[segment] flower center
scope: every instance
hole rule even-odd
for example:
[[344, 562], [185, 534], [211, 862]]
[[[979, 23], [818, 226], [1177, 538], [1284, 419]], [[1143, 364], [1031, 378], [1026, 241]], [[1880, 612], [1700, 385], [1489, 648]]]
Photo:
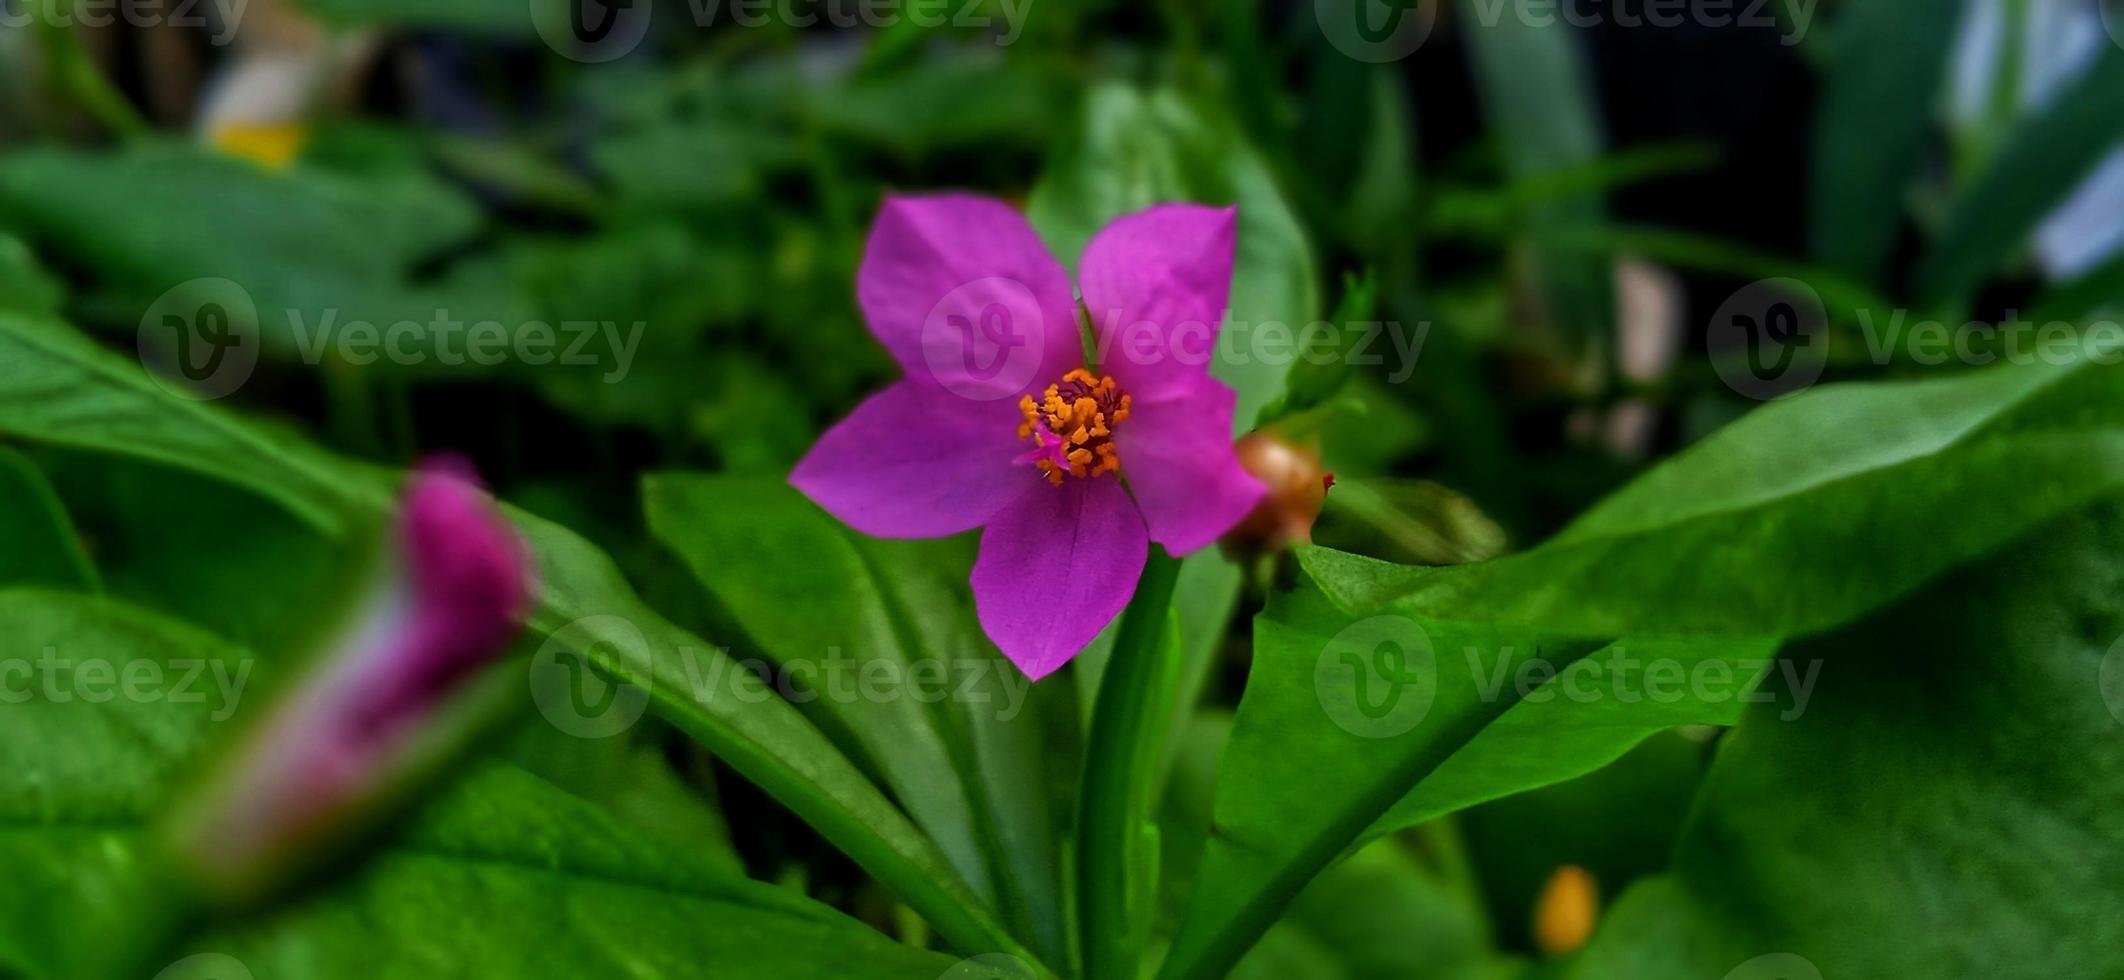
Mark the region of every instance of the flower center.
[[1031, 439], [1036, 447], [1016, 460], [1037, 466], [1052, 485], [1062, 486], [1065, 476], [1094, 477], [1119, 470], [1120, 462], [1111, 438], [1112, 429], [1129, 418], [1131, 397], [1121, 392], [1112, 377], [1097, 377], [1080, 368], [1067, 373], [1058, 383], [1049, 385], [1040, 399], [1025, 395], [1018, 405], [1024, 417], [1018, 436]]

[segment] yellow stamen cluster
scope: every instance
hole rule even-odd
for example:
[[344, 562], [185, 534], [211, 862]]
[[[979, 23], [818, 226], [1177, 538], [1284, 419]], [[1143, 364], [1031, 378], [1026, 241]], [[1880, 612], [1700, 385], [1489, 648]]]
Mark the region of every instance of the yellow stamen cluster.
[[1121, 392], [1112, 378], [1095, 376], [1080, 368], [1066, 374], [1060, 382], [1048, 386], [1038, 402], [1030, 394], [1022, 398], [1019, 406], [1024, 418], [1019, 430], [1020, 438], [1032, 438], [1037, 446], [1042, 445], [1038, 433], [1043, 431], [1061, 439], [1060, 453], [1066, 467], [1049, 458], [1035, 461], [1050, 483], [1060, 487], [1065, 474], [1078, 477], [1094, 477], [1118, 471], [1121, 463], [1111, 439], [1112, 429], [1129, 418], [1131, 397]]

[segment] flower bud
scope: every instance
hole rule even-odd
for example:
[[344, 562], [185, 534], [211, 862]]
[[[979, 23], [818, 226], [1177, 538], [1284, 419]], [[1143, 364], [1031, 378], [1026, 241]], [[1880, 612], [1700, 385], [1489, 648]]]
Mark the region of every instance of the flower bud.
[[473, 728], [453, 710], [469, 680], [517, 637], [529, 608], [531, 571], [522, 543], [463, 461], [441, 460], [425, 464], [411, 479], [397, 520], [398, 573], [387, 582], [360, 623], [279, 700], [264, 721], [241, 737], [225, 763], [171, 825], [174, 852], [212, 901], [254, 901], [382, 815], [403, 788], [469, 738]]
[[1591, 937], [1598, 916], [1599, 904], [1597, 885], [1589, 872], [1575, 865], [1564, 865], [1555, 871], [1537, 899], [1533, 928], [1536, 945], [1548, 955], [1561, 955], [1577, 950]]
[[1295, 543], [1308, 543], [1334, 477], [1324, 469], [1318, 451], [1312, 447], [1287, 441], [1271, 430], [1261, 430], [1240, 439], [1235, 448], [1241, 466], [1267, 487], [1267, 494], [1249, 515], [1222, 540], [1227, 551], [1246, 554], [1285, 549]]

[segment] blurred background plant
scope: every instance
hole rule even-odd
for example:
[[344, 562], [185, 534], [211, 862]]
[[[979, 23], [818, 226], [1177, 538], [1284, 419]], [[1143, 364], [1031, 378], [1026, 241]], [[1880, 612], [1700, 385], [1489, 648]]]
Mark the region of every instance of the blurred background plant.
[[[1234, 322], [1341, 328], [1325, 362], [1223, 352], [1215, 370], [1240, 392], [1240, 423], [1283, 508], [1184, 570], [1178, 609], [1183, 698], [1163, 742], [1148, 895], [1123, 896], [1157, 950], [1202, 909], [1192, 885], [1234, 789], [1212, 787], [1263, 655], [1251, 616], [1297, 581], [1332, 577], [1289, 556], [1298, 541], [1419, 567], [1481, 563], [1549, 539], [1617, 491], [1776, 394], [1727, 383], [1716, 316], [1761, 280], [1799, 281], [1815, 298], [1825, 381], [1957, 376], [1877, 337], [1892, 310], [1948, 322], [2087, 318], [2124, 293], [2117, 148], [2124, 131], [2124, 46], [2097, 5], [2059, 0], [1861, 0], [1759, 5], [1770, 20], [1672, 25], [1546, 22], [1478, 1], [1411, 5], [1430, 33], [1399, 57], [1338, 43], [1326, 3], [953, 0], [943, 22], [800, 23], [777, 5], [754, 27], [725, 5], [588, 6], [619, 25], [600, 43], [554, 33], [578, 9], [540, 0], [251, 0], [246, 4], [0, 0], [0, 323], [0, 490], [6, 650], [167, 648], [210, 659], [259, 658], [267, 692], [369, 567], [355, 524], [386, 474], [438, 449], [467, 453], [503, 500], [596, 546], [532, 544], [597, 587], [562, 586], [538, 634], [565, 633], [558, 610], [634, 617], [634, 644], [703, 636], [737, 657], [992, 658], [963, 595], [971, 541], [875, 542], [845, 533], [782, 484], [818, 433], [896, 370], [863, 330], [851, 284], [870, 219], [886, 191], [966, 187], [1018, 203], [1065, 262], [1110, 217], [1167, 199], [1240, 206]], [[1025, 718], [986, 724], [971, 705], [799, 703], [786, 741], [715, 714], [670, 708], [623, 636], [595, 635], [579, 651], [613, 678], [657, 690], [658, 709], [617, 736], [585, 739], [541, 717], [501, 723], [473, 766], [370, 855], [286, 907], [207, 920], [166, 950], [231, 950], [257, 975], [933, 975], [978, 952], [1073, 973], [1069, 825], [1100, 655], [1030, 693]], [[1828, 942], [1784, 921], [1760, 943], [1697, 912], [1701, 935], [1624, 933], [1582, 955], [1613, 899], [1638, 882], [1650, 908], [1709, 847], [1683, 831], [1738, 707], [1619, 724], [1633, 735], [1583, 751], [1511, 742], [1556, 762], [1500, 775], [1450, 805], [1362, 817], [1316, 864], [1228, 918], [1260, 929], [1176, 946], [1175, 969], [1265, 977], [1677, 976], [1721, 956]], [[9, 832], [0, 843], [0, 969], [71, 976], [156, 887], [136, 837], [213, 735], [140, 706], [92, 719], [7, 710]], [[1726, 482], [1673, 481], [1667, 499], [1732, 503], [1731, 545], [1647, 553], [1805, 582], [1761, 542], [1795, 519], [1741, 488], [1877, 457], [1829, 433], [1912, 431], [1886, 408], [1825, 409], [1781, 451], [1755, 429], [1685, 455]], [[111, 395], [115, 368], [171, 356], [161, 313], [204, 288], [257, 356], [209, 408], [146, 386]], [[1816, 621], [1732, 618], [1751, 643], [1847, 629], [1986, 550], [1901, 561], [1880, 541], [1833, 541], [1814, 562], [1878, 580], [1874, 602]], [[1887, 490], [1850, 514], [1914, 507], [1911, 541], [1997, 523]], [[1682, 585], [1620, 560], [1605, 566], [1653, 604], [1697, 601]], [[509, 357], [450, 357], [467, 324], [500, 323]], [[847, 783], [794, 776], [814, 739], [847, 757]], [[320, 331], [413, 325], [379, 357]], [[939, 874], [974, 896], [917, 900], [906, 885]], [[1818, 958], [1887, 974], [1910, 962], [1870, 953]], [[1992, 963], [2021, 947], [1996, 946], [1923, 965]], [[523, 356], [534, 323], [560, 342]]]

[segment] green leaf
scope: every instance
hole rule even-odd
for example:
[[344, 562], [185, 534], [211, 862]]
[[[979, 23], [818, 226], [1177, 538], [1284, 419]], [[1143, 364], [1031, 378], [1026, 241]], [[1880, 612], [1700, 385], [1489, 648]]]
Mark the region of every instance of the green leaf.
[[[471, 200], [416, 166], [394, 164], [355, 174], [301, 166], [277, 173], [189, 144], [145, 141], [111, 153], [40, 147], [0, 158], [0, 226], [16, 231], [46, 255], [91, 272], [99, 289], [81, 305], [133, 339], [156, 303], [191, 299], [193, 291], [163, 297], [195, 279], [229, 280], [209, 291], [241, 334], [255, 335], [265, 356], [317, 364], [329, 359], [433, 370], [483, 370], [469, 345], [472, 325], [490, 320], [514, 332], [536, 317], [513, 282], [476, 264], [453, 276], [423, 267], [476, 235], [483, 219]], [[396, 353], [385, 351], [382, 334], [403, 322], [420, 328], [395, 338]], [[178, 196], [164, 192], [173, 185], [188, 189]]]
[[1727, 736], [1699, 794], [1670, 876], [1627, 892], [1578, 965], [1574, 976], [1664, 978], [1719, 976], [1747, 961], [1774, 953], [1806, 960], [1822, 976], [1981, 976], [2007, 979], [2115, 975], [2124, 965], [2114, 910], [2124, 895], [2112, 870], [2124, 859], [2124, 744], [2116, 737], [2124, 707], [2116, 640], [2124, 630], [2124, 512], [2109, 503], [2040, 527], [1859, 624], [1787, 649], [1785, 659], [1826, 664], [1814, 699], [1799, 717], [1758, 706]]
[[1032, 191], [1027, 215], [1055, 254], [1072, 269], [1092, 235], [1112, 219], [1167, 201], [1238, 205], [1239, 229], [1226, 332], [1220, 336], [1212, 373], [1238, 391], [1234, 434], [1252, 429], [1258, 412], [1282, 395], [1291, 361], [1260, 342], [1262, 324], [1278, 324], [1295, 332], [1320, 316], [1318, 274], [1306, 235], [1266, 165], [1238, 134], [1236, 126], [1214, 119], [1174, 91], [1141, 92], [1121, 84], [1095, 87], [1085, 98], [1082, 123]]
[[357, 468], [293, 439], [242, 422], [215, 407], [172, 396], [149, 377], [142, 366], [104, 350], [72, 328], [56, 321], [0, 313], [0, 434], [137, 457], [245, 487], [274, 502], [323, 532], [339, 535], [362, 517], [370, 519], [387, 508], [389, 499], [377, 481], [347, 478]]
[[1059, 739], [1053, 727], [1076, 711], [1071, 688], [1061, 683], [1032, 684], [995, 648], [978, 623], [967, 587], [975, 554], [976, 536], [916, 541], [854, 537], [905, 621], [925, 646], [977, 669], [948, 699], [968, 737], [960, 772], [972, 800], [1003, 913], [1049, 963], [1068, 961], [1057, 827], [1066, 821], [1064, 804], [1074, 796], [1077, 737], [1072, 730]]
[[93, 592], [101, 590], [100, 579], [65, 508], [36, 463], [17, 452], [0, 447], [0, 535], [7, 545], [0, 549], [0, 585], [36, 585]]
[[544, 5], [555, 18], [567, 16], [568, 5], [560, 0], [529, 0], [528, 4], [519, 0], [297, 0], [300, 7], [321, 20], [347, 27], [448, 30], [504, 38], [533, 37], [533, 6]]
[[64, 298], [64, 289], [41, 265], [22, 240], [0, 232], [0, 311], [11, 311], [28, 314], [55, 314]]
[[[782, 481], [663, 473], [643, 479], [644, 506], [652, 533], [683, 560], [769, 659], [779, 665], [804, 713], [827, 730], [848, 732], [848, 754], [872, 763], [919, 826], [945, 850], [959, 876], [993, 899], [965, 786], [960, 781], [945, 731], [945, 717], [915, 685], [917, 663], [943, 677], [944, 691], [972, 669], [992, 669], [993, 661], [954, 659], [951, 651], [920, 647], [920, 636], [898, 618], [877, 575], [840, 524]], [[890, 687], [873, 687], [866, 677], [889, 678]]]
[[[745, 880], [712, 862], [643, 838], [601, 810], [513, 767], [491, 763], [447, 794], [343, 886], [266, 912], [258, 920], [225, 922], [176, 948], [231, 955], [256, 974], [331, 977], [652, 973], [676, 975], [709, 963], [741, 964], [746, 975], [805, 977], [855, 972], [929, 980], [951, 966], [950, 958], [909, 949], [792, 892]], [[1, 715], [5, 816], [0, 818], [0, 857], [18, 879], [0, 900], [0, 960], [37, 976], [80, 976], [141, 919], [141, 905], [158, 901], [157, 844], [145, 828], [179, 778], [193, 768], [245, 691], [249, 657], [183, 625], [109, 601], [72, 595], [0, 590], [0, 660], [30, 663], [54, 650], [67, 668], [26, 689], [33, 694]], [[89, 681], [91, 663], [140, 682]]]
[[[1228, 965], [1309, 877], [1366, 834], [1590, 770], [1664, 725], [1722, 721], [1730, 702], [1521, 703], [1519, 686], [1499, 683], [1540, 658], [1561, 672], [1598, 647], [1592, 664], [1646, 652], [1689, 672], [1721, 660], [1739, 684], [1777, 640], [1834, 629], [2055, 518], [2124, 491], [2124, 394], [2104, 364], [2012, 367], [1940, 381], [1827, 388], [1765, 407], [1628, 486], [1539, 549], [1487, 562], [1443, 568], [1402, 567], [1313, 548], [1300, 554], [1314, 584], [1275, 601], [1257, 623], [1256, 662], [1232, 742], [1196, 900], [1166, 968], [1167, 976], [1207, 976]], [[1556, 758], [1520, 765], [1500, 761], [1548, 731]], [[1870, 540], [1865, 552], [1825, 551], [1820, 541]], [[1747, 574], [1704, 574], [1704, 568], [1745, 569]]]
[[1152, 554], [1129, 604], [1118, 620], [1111, 657], [1099, 683], [1087, 741], [1077, 827], [1079, 920], [1083, 930], [1084, 976], [1100, 980], [1138, 977], [1158, 882], [1156, 833], [1152, 821], [1162, 787], [1157, 783], [1167, 755], [1163, 739], [1174, 727], [1173, 714], [1184, 661], [1178, 650], [1178, 624], [1172, 605], [1181, 562], [1160, 551]]
[[2124, 46], [2102, 45], [2099, 59], [2049, 104], [2049, 108], [2013, 126], [1983, 172], [1957, 193], [1941, 232], [1917, 270], [1917, 293], [1924, 303], [1936, 309], [1963, 302], [2008, 261], [2021, 254], [2034, 230], [2124, 138]]
[[1850, 6], [1833, 29], [1810, 167], [1809, 227], [1815, 258], [1859, 282], [1875, 282], [1907, 211], [1906, 192], [1915, 178], [1936, 125], [1936, 111], [1952, 60], [1950, 54], [1964, 8], [1960, 0], [1877, 0]]
[[[783, 700], [741, 682], [742, 668], [713, 646], [669, 623], [642, 603], [609, 558], [573, 533], [527, 514], [515, 517], [536, 558], [542, 586], [530, 630], [644, 692], [663, 716], [786, 805], [907, 901], [948, 939], [965, 951], [1021, 955], [1021, 947], [995, 922], [982, 901], [959, 879], [937, 847], [822, 735]], [[299, 443], [273, 439], [221, 408], [176, 398], [120, 359], [61, 324], [0, 318], [0, 432], [55, 444], [133, 456], [217, 477], [245, 486], [328, 528], [378, 520], [393, 506], [386, 479]]]
[[[1508, 16], [1491, 23], [1472, 23], [1466, 33], [1479, 100], [1499, 140], [1509, 174], [1520, 182], [1538, 181], [1548, 175], [1592, 166], [1601, 154], [1603, 137], [1591, 81], [1575, 29], [1561, 19], [1541, 24], [1530, 19]], [[1612, 274], [1607, 263], [1553, 248], [1547, 240], [1555, 228], [1597, 224], [1604, 209], [1598, 194], [1589, 193], [1532, 206], [1527, 223], [1548, 318], [1569, 347], [1580, 353], [1600, 351], [1611, 342], [1615, 313]]]
[[[1764, 406], [1659, 466], [1593, 508], [1541, 548], [1487, 562], [1442, 568], [1390, 566], [1319, 549], [1303, 553], [1307, 567], [1339, 606], [1353, 612], [1384, 607], [1471, 620], [1524, 623], [1582, 636], [1638, 634], [1792, 636], [1839, 626], [2051, 518], [2107, 496], [2124, 482], [2124, 394], [2107, 364], [2082, 359], [2074, 363], [2012, 365], [1945, 379], [1829, 386]], [[1826, 554], [1821, 541], [1868, 541], [1864, 552]], [[1705, 569], [1745, 569], [1747, 574], [1705, 574]]]

